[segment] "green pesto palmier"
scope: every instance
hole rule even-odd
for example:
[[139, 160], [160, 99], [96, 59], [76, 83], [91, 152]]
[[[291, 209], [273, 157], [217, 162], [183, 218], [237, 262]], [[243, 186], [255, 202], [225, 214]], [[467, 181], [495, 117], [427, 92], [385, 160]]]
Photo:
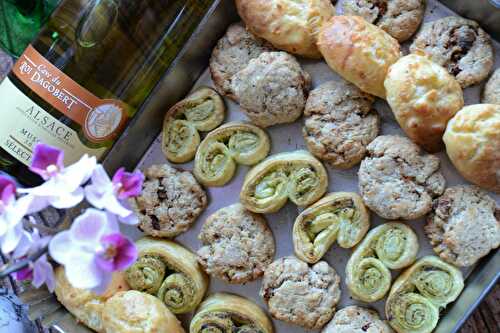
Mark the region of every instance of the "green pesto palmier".
[[390, 269], [400, 269], [408, 266], [415, 262], [419, 247], [417, 237], [414, 231], [405, 224], [392, 222], [381, 225], [370, 231], [362, 242], [358, 245], [349, 259], [346, 268], [346, 283], [350, 291], [354, 298], [366, 302], [374, 302], [383, 298], [390, 289], [392, 280], [391, 276]]
[[236, 295], [224, 293], [218, 293], [210, 296], [201, 304], [197, 312], [191, 321], [189, 332], [192, 333], [274, 333], [272, 324], [270, 320], [261, 308], [248, 299]]
[[208, 287], [208, 278], [199, 265], [195, 254], [175, 242], [147, 237], [139, 240], [136, 244], [139, 253], [138, 260], [126, 272], [126, 278], [129, 285], [132, 289], [148, 293], [156, 296], [165, 303], [168, 308], [175, 314], [183, 314], [194, 310], [202, 300]]
[[311, 204], [318, 200], [327, 190], [328, 182], [328, 176], [326, 170], [319, 160], [314, 157], [307, 151], [299, 150], [299, 151], [279, 153], [271, 156], [261, 162], [251, 169], [246, 176], [240, 194], [240, 202], [249, 210], [258, 213], [270, 213], [278, 211], [289, 199], [295, 204], [303, 207]]
[[301, 259], [309, 263], [315, 263], [319, 261], [333, 244], [336, 240], [341, 248], [350, 248], [356, 245], [364, 237], [368, 230], [370, 225], [370, 216], [359, 195], [355, 193], [345, 192], [336, 192], [327, 195], [306, 209], [296, 218], [293, 230], [293, 241], [296, 256]]
[[166, 158], [173, 163], [184, 163], [193, 159], [197, 148], [200, 143], [200, 136], [198, 131], [208, 131], [212, 130], [221, 124], [225, 116], [225, 106], [223, 100], [217, 92], [210, 88], [205, 87], [196, 91], [170, 108], [164, 117], [162, 140], [162, 149]]
[[222, 186], [231, 180], [234, 175], [237, 164], [248, 165], [253, 165], [259, 162], [268, 155], [271, 146], [269, 137], [265, 131], [254, 125], [241, 122], [230, 122], [210, 132], [198, 147], [195, 158], [194, 170], [193, 171], [196, 178], [203, 184], [207, 186]]
[[407, 269], [397, 278], [392, 287], [385, 305], [386, 315], [391, 326], [399, 333], [431, 333], [436, 326], [439, 320], [439, 313], [450, 303], [456, 300], [463, 289], [464, 285], [464, 280], [462, 274], [458, 269], [451, 265], [434, 256], [426, 256], [417, 261], [416, 263]]

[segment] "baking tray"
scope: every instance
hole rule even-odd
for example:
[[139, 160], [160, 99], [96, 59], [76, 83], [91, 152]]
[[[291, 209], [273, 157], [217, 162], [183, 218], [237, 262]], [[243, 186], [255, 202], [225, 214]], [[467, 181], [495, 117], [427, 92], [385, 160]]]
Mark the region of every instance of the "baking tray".
[[[106, 158], [105, 165], [111, 171], [124, 164], [130, 168], [144, 168], [152, 164], [167, 163], [161, 151], [159, 132], [163, 115], [170, 106], [193, 89], [202, 86], [213, 86], [207, 67], [211, 51], [218, 39], [223, 35], [229, 24], [239, 20], [232, 0], [221, 0], [214, 3], [157, 88], [155, 96], [151, 98], [110, 153]], [[495, 251], [486, 257], [475, 267], [462, 271], [467, 278], [465, 288], [459, 299], [446, 309], [435, 331], [441, 333], [457, 332], [466, 319], [499, 278], [500, 253]], [[43, 325], [64, 333], [84, 332], [89, 331], [77, 324], [72, 316], [44, 291], [23, 293], [20, 297], [30, 304], [30, 318], [41, 318]], [[230, 183], [220, 188], [208, 188], [209, 206], [191, 229], [175, 240], [194, 251], [201, 246], [197, 238], [204, 220], [213, 212], [237, 201], [247, 167], [239, 166], [236, 175]], [[293, 254], [292, 235], [292, 226], [301, 209], [289, 203], [277, 213], [265, 215], [276, 239], [277, 249], [276, 258]], [[272, 154], [284, 151], [293, 151], [306, 148], [301, 133], [303, 119], [295, 123], [277, 126], [267, 129], [272, 141]], [[344, 282], [345, 266], [352, 250], [334, 245], [323, 258], [333, 267], [342, 278], [342, 297], [338, 308], [353, 304], [367, 305], [350, 299], [349, 292]], [[357, 167], [343, 171], [335, 170], [327, 166], [329, 177], [329, 191], [357, 191]], [[230, 285], [212, 278], [209, 292], [225, 291], [243, 295], [253, 300], [265, 309], [262, 299], [258, 296], [261, 280], [243, 285]], [[324, 81], [340, 79], [324, 62], [300, 59], [304, 69], [311, 74], [314, 88]], [[381, 134], [404, 134], [395, 121], [389, 108], [385, 102], [379, 100], [374, 104], [382, 119]], [[435, 0], [428, 0], [425, 21], [431, 21], [444, 16], [457, 15], [442, 3]], [[449, 186], [465, 182], [457, 173], [444, 152], [438, 154], [442, 164], [441, 169]], [[419, 257], [434, 253], [422, 229], [423, 219], [407, 222], [418, 234], [420, 245]], [[484, 19], [473, 17], [480, 22], [494, 22], [500, 11], [487, 0], [473, 2], [484, 13]], [[237, 104], [226, 99], [228, 110], [226, 121], [246, 119]], [[301, 333], [307, 330], [274, 319], [276, 333]], [[464, 94], [466, 104], [478, 104], [482, 85], [465, 89]], [[470, 8], [472, 2], [466, 1], [446, 1], [456, 9]], [[367, 306], [376, 308], [383, 317], [385, 299]], [[495, 69], [500, 65], [500, 44], [494, 40], [496, 55]], [[142, 234], [135, 228], [130, 228], [125, 231], [136, 240]], [[500, 28], [497, 20], [488, 31], [500, 37]], [[373, 213], [371, 219], [372, 227], [385, 222]], [[192, 162], [175, 166], [192, 171]], [[181, 320], [188, 324], [190, 316], [182, 316]], [[499, 204], [500, 196], [491, 194]], [[408, 48], [408, 42], [402, 46], [405, 53]], [[336, 5], [340, 14], [341, 0]], [[400, 272], [394, 271], [393, 278]]]

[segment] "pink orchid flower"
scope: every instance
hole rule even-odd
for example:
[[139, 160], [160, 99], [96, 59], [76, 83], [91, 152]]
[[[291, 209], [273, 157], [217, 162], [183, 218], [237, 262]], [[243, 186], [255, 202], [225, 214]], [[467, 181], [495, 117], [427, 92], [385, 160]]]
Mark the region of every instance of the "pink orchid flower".
[[23, 229], [22, 220], [24, 216], [30, 212], [31, 203], [33, 198], [30, 196], [24, 196], [16, 199], [16, 186], [14, 182], [8, 178], [0, 175], [0, 243], [1, 251], [5, 254], [12, 252], [17, 246], [23, 235]]
[[92, 208], [86, 210], [84, 214], [76, 218], [69, 230], [61, 232], [52, 239], [49, 245], [49, 253], [54, 260], [65, 267], [68, 280], [75, 288], [90, 289], [98, 294], [104, 292], [111, 280], [111, 272], [124, 270], [133, 264], [137, 258], [137, 250], [133, 242], [120, 234], [117, 222], [113, 215]]
[[111, 179], [100, 164], [95, 169], [91, 177], [91, 184], [85, 187], [85, 195], [88, 202], [98, 209], [104, 209], [110, 213], [117, 215], [120, 221], [127, 224], [138, 224], [138, 219], [131, 209], [130, 210], [126, 199], [137, 196], [141, 193], [144, 177], [141, 172], [127, 173], [124, 168], [120, 168]]
[[84, 197], [84, 191], [81, 185], [87, 182], [91, 175], [97, 164], [95, 157], [90, 157], [86, 154], [77, 162], [69, 167], [65, 168], [63, 163], [64, 157], [64, 152], [56, 148], [40, 143], [34, 147], [32, 164], [30, 170], [40, 175], [46, 182], [38, 187], [27, 189], [19, 189], [18, 192], [30, 194], [34, 196], [33, 203], [40, 210], [50, 205], [59, 209], [63, 209], [73, 207], [82, 201]]

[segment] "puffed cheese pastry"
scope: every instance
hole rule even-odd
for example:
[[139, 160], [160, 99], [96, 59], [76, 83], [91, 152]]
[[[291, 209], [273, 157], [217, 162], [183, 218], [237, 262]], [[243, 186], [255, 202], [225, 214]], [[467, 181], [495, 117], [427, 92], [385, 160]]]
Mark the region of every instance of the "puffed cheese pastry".
[[449, 122], [443, 138], [448, 156], [461, 175], [469, 181], [479, 186], [500, 194], [500, 105], [488, 104], [477, 104], [467, 106], [460, 110]]
[[429, 152], [437, 152], [443, 147], [442, 137], [448, 122], [464, 105], [463, 94], [459, 83], [445, 68], [420, 55], [411, 54], [401, 58], [394, 64], [390, 68], [384, 83], [387, 95], [387, 100], [398, 122], [409, 138]]
[[399, 43], [386, 32], [374, 25], [369, 23], [359, 16], [335, 16], [323, 25], [318, 37], [318, 47], [330, 67], [345, 79], [353, 83], [362, 90], [378, 97], [385, 98], [384, 80], [390, 66], [398, 60], [401, 55]]
[[103, 312], [103, 317], [105, 333], [158, 333], [162, 332], [169, 333], [183, 333], [185, 332], [178, 320], [159, 299], [151, 295], [134, 290], [126, 292], [119, 292], [108, 300], [105, 305]]
[[283, 50], [306, 57], [317, 58], [322, 57], [316, 46], [316, 37], [323, 23], [325, 22], [335, 14], [335, 9], [330, 0], [236, 0], [236, 4], [239, 15], [246, 24], [248, 29], [257, 36], [267, 40], [277, 48]]

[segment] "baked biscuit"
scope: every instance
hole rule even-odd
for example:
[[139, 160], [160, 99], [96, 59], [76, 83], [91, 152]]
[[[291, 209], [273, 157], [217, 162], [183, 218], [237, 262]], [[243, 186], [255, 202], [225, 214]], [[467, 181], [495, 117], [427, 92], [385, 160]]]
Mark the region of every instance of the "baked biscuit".
[[440, 161], [438, 157], [423, 152], [419, 147], [406, 137], [386, 135], [377, 137], [373, 142], [368, 145], [368, 155], [362, 162], [358, 173], [360, 193], [366, 205], [373, 211], [383, 218], [393, 220], [401, 219], [408, 220], [416, 219], [428, 213], [432, 207], [432, 200], [443, 193], [445, 185], [445, 179], [439, 171]]
[[273, 236], [264, 216], [248, 211], [239, 203], [221, 209], [210, 216], [204, 224], [198, 237], [203, 245], [198, 251], [198, 261], [207, 273], [234, 284], [244, 283], [255, 280], [263, 274], [266, 267], [272, 262], [275, 252], [275, 244]]
[[277, 260], [266, 268], [260, 294], [268, 305], [269, 311], [274, 318], [310, 329], [318, 329], [323, 327], [332, 317], [335, 311], [335, 307], [339, 301], [341, 293], [340, 286], [340, 278], [335, 271], [324, 260], [312, 266], [294, 257], [286, 257]]
[[387, 323], [381, 319], [376, 311], [362, 307], [356, 306], [348, 306], [336, 312], [334, 317], [326, 327], [322, 331], [322, 333], [393, 333], [393, 331]]
[[233, 76], [232, 89], [240, 104], [242, 110], [253, 123], [261, 127], [267, 127], [278, 124], [293, 122], [301, 116], [305, 106], [311, 79], [308, 73], [303, 70], [297, 60], [291, 55], [284, 52], [265, 52], [255, 59], [251, 60], [248, 66]]
[[72, 314], [81, 322], [88, 327], [97, 332], [105, 332], [104, 323], [102, 317], [105, 303], [110, 297], [119, 292], [128, 290], [129, 288], [123, 272], [119, 272], [113, 273], [113, 277], [111, 282], [106, 290], [102, 295], [98, 295], [88, 290], [80, 289], [73, 287], [67, 278], [63, 267], [61, 266], [55, 269], [55, 278], [56, 286], [54, 291], [58, 301]]
[[421, 24], [425, 10], [425, 0], [347, 0], [342, 3], [343, 9], [343, 13], [346, 15], [361, 16], [367, 21], [378, 26], [400, 42], [408, 40], [415, 32]]
[[172, 238], [188, 230], [200, 214], [203, 212], [207, 205], [207, 197], [205, 192], [190, 172], [176, 169], [165, 164], [163, 165], [154, 165], [148, 168], [144, 171], [145, 179], [141, 195], [130, 200], [130, 204], [139, 218], [140, 223], [139, 228], [148, 235], [156, 237], [161, 237]]
[[237, 9], [240, 16], [246, 24], [248, 29], [257, 36], [265, 39], [279, 49], [302, 56], [316, 58], [321, 57], [316, 45], [316, 40], [317, 34], [323, 23], [335, 15], [335, 9], [330, 0], [236, 0]]
[[482, 97], [481, 102], [487, 104], [495, 104], [500, 105], [500, 67], [494, 71], [494, 72], [485, 85]]
[[463, 88], [478, 83], [487, 77], [491, 70], [494, 62], [494, 56], [490, 37], [485, 31], [481, 29], [477, 22], [454, 16], [450, 16], [431, 22], [425, 23], [413, 42], [410, 48], [411, 52], [427, 56], [436, 63], [445, 67], [449, 73], [455, 76], [457, 80]]
[[353, 83], [367, 93], [380, 97], [385, 98], [384, 80], [389, 67], [398, 60], [401, 54], [399, 43], [386, 32], [374, 25], [369, 23], [359, 16], [335, 16], [322, 26], [318, 39], [318, 47], [329, 66], [346, 80]]
[[443, 195], [434, 201], [433, 210], [427, 219], [427, 223], [424, 229], [436, 253], [444, 260], [456, 266], [464, 267], [473, 265], [481, 258], [500, 245], [500, 211], [496, 206], [495, 201], [484, 191], [477, 187], [460, 185], [446, 189]]
[[231, 83], [234, 74], [246, 67], [250, 60], [258, 57], [261, 53], [274, 50], [272, 45], [248, 32], [244, 26], [240, 23], [236, 23], [231, 25], [224, 36], [218, 42], [212, 53], [209, 66], [213, 82], [218, 92], [234, 100], [237, 100], [231, 89]]
[[365, 93], [352, 84], [343, 80], [326, 82], [311, 92], [307, 101], [304, 113], [305, 117], [305, 125], [303, 129], [303, 135], [309, 151], [318, 158], [327, 162], [335, 168], [348, 169], [359, 163], [366, 153], [366, 147], [379, 133], [379, 116], [372, 107], [374, 99], [371, 95]]
[[158, 298], [148, 294], [136, 291], [128, 291], [126, 292], [120, 292], [108, 299], [104, 307], [103, 314], [105, 333], [157, 333], [161, 332], [176, 333], [183, 333], [185, 332], [178, 320]]
[[464, 103], [462, 90], [458, 82], [441, 66], [422, 56], [411, 54], [401, 58], [394, 64], [390, 68], [384, 83], [387, 95], [387, 101], [401, 127], [412, 140], [429, 152], [437, 152], [443, 148], [442, 136], [449, 120], [462, 108]]
[[500, 194], [500, 105], [488, 104], [478, 104], [464, 107], [449, 122], [445, 133], [443, 137], [446, 147], [447, 154], [454, 165], [463, 177], [469, 181], [479, 186]]

